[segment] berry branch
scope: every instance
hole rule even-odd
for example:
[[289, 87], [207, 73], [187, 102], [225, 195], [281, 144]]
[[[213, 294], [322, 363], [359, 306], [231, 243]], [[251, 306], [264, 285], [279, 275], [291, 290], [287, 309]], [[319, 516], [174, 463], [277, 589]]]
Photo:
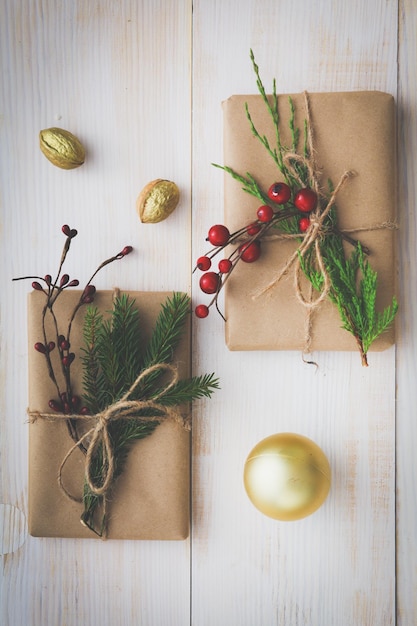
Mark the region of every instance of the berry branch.
[[[71, 366], [77, 356], [71, 350], [71, 328], [77, 313], [82, 306], [93, 302], [96, 289], [91, 283], [98, 272], [108, 264], [123, 258], [132, 251], [133, 247], [127, 246], [120, 252], [100, 264], [86, 284], [79, 299], [72, 312], [65, 332], [60, 331], [54, 308], [56, 301], [66, 289], [79, 286], [79, 279], [71, 279], [68, 274], [62, 273], [63, 267], [73, 239], [78, 235], [77, 230], [71, 228], [67, 225], [63, 225], [61, 230], [66, 237], [63, 248], [55, 280], [52, 280], [51, 274], [47, 274], [43, 277], [37, 276], [26, 276], [12, 279], [13, 281], [32, 280], [32, 288], [45, 294], [46, 300], [42, 310], [42, 327], [43, 341], [34, 343], [34, 349], [44, 356], [49, 376], [55, 386], [57, 397], [49, 399], [49, 406], [52, 410], [69, 416], [67, 423], [70, 435], [75, 442], [79, 440], [76, 422], [70, 416], [78, 411], [82, 414], [88, 413], [88, 408], [81, 405], [81, 400], [79, 396], [74, 394], [71, 373]], [[63, 388], [60, 384], [50, 355], [56, 348], [59, 355], [59, 366], [64, 381]], [[47, 336], [46, 323], [46, 317], [49, 312], [53, 322], [54, 332], [54, 341]], [[85, 448], [81, 445], [83, 452]]]

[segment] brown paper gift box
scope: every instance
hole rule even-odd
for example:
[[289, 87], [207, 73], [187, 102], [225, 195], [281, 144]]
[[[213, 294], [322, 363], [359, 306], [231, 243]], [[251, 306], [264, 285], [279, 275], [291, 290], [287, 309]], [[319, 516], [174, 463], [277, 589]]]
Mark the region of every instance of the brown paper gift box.
[[[388, 228], [372, 229], [384, 222], [396, 220], [395, 109], [393, 97], [385, 92], [309, 93], [316, 160], [323, 184], [330, 178], [335, 186], [345, 171], [354, 170], [356, 174], [337, 195], [338, 220], [340, 229], [370, 228], [353, 235], [371, 249], [370, 264], [378, 274], [378, 311], [390, 304], [395, 291], [395, 230]], [[230, 350], [303, 350], [305, 339], [306, 309], [296, 297], [292, 270], [266, 295], [252, 296], [271, 281], [296, 248], [294, 241], [263, 242], [261, 258], [254, 264], [239, 263], [225, 285], [226, 344]], [[265, 191], [282, 177], [275, 164], [258, 139], [252, 134], [245, 110], [246, 102], [258, 132], [268, 137], [271, 147], [276, 145], [272, 120], [260, 95], [236, 95], [223, 102], [224, 126], [224, 163], [241, 175], [252, 174]], [[350, 334], [341, 328], [341, 322], [336, 307], [327, 300], [313, 313], [311, 350], [357, 350], [356, 342]], [[231, 233], [254, 220], [260, 201], [242, 190], [240, 183], [225, 172], [225, 222]], [[288, 95], [278, 95], [282, 145], [291, 145], [288, 123], [289, 113]], [[296, 109], [296, 122], [302, 138], [305, 115], [304, 94], [291, 95]], [[394, 343], [394, 327], [375, 340], [370, 350], [383, 350]]]
[[[150, 436], [132, 444], [123, 473], [116, 480], [110, 496], [108, 539], [138, 539], [171, 540], [185, 539], [189, 533], [190, 433], [180, 425], [168, 421], [160, 424]], [[50, 537], [95, 538], [95, 534], [80, 524], [82, 505], [68, 499], [58, 485], [57, 476], [60, 463], [73, 443], [63, 420], [51, 421], [37, 418], [29, 427], [29, 531], [32, 536]], [[44, 357], [33, 349], [33, 344], [42, 340], [41, 313], [46, 298], [42, 293], [35, 291], [28, 296], [29, 382], [29, 410], [51, 413], [47, 402], [56, 396], [56, 390], [48, 376]], [[161, 305], [171, 293], [159, 292], [128, 292], [136, 300], [144, 335], [150, 335]], [[84, 455], [77, 449], [70, 458], [64, 470], [64, 485], [72, 494], [81, 495], [84, 478]], [[61, 328], [66, 329], [69, 314], [82, 293], [74, 290], [64, 292], [56, 302], [54, 309]], [[180, 377], [189, 377], [190, 349], [189, 329], [187, 326], [172, 363], [179, 368]], [[71, 350], [79, 355], [83, 314], [81, 308], [76, 317], [72, 332]], [[104, 313], [112, 309], [112, 291], [103, 291], [96, 294], [94, 304]], [[79, 382], [75, 392], [80, 394], [79, 384], [82, 378], [75, 359], [72, 367], [73, 380]]]

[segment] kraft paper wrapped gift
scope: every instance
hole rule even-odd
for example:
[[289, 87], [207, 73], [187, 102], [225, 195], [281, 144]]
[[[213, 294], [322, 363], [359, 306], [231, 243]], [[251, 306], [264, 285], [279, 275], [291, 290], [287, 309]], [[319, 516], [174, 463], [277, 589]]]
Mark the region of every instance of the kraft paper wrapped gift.
[[[159, 424], [151, 435], [134, 443], [130, 449], [123, 472], [115, 481], [111, 493], [108, 511], [109, 519], [107, 539], [147, 539], [170, 540], [185, 539], [189, 533], [189, 509], [190, 433], [180, 425], [168, 420]], [[80, 523], [82, 505], [69, 499], [58, 485], [57, 477], [60, 464], [73, 443], [64, 420], [50, 420], [39, 418], [29, 424], [29, 531], [32, 536], [51, 537], [96, 538], [95, 534]], [[56, 390], [48, 376], [44, 357], [33, 349], [33, 344], [42, 340], [41, 316], [46, 297], [37, 290], [28, 296], [29, 379], [29, 410], [50, 413], [48, 401], [56, 396]], [[173, 293], [157, 292], [128, 292], [136, 300], [144, 336], [150, 336], [161, 305]], [[84, 479], [85, 456], [77, 449], [70, 457], [64, 469], [63, 482], [71, 494], [81, 496]], [[68, 290], [57, 299], [54, 310], [62, 328], [66, 328], [69, 315], [82, 292]], [[189, 329], [186, 325], [182, 339], [171, 364], [178, 366], [180, 378], [189, 376], [190, 348]], [[80, 355], [82, 321], [84, 316], [82, 307], [76, 316], [71, 335], [71, 350]], [[94, 304], [104, 313], [111, 310], [113, 293], [109, 290], [96, 293]], [[72, 366], [73, 380], [79, 382], [74, 391], [80, 396], [82, 375], [77, 357]]]
[[[395, 291], [395, 230], [383, 224], [396, 220], [395, 106], [393, 97], [385, 92], [366, 92], [312, 93], [309, 97], [316, 161], [324, 187], [329, 177], [335, 187], [346, 170], [353, 170], [355, 174], [338, 194], [336, 200], [339, 228], [349, 230], [366, 229], [351, 235], [370, 248], [369, 262], [378, 275], [378, 311], [390, 304]], [[226, 344], [230, 350], [304, 350], [306, 309], [297, 298], [292, 269], [267, 295], [255, 295], [275, 277], [297, 246], [292, 240], [263, 242], [261, 258], [254, 264], [239, 263], [225, 285]], [[259, 134], [268, 136], [271, 147], [276, 145], [272, 120], [260, 95], [236, 95], [223, 102], [224, 124], [224, 163], [241, 175], [252, 174], [265, 191], [275, 182], [283, 180], [278, 168], [261, 143], [252, 133], [245, 111], [246, 102]], [[311, 350], [357, 350], [356, 342], [348, 332], [342, 329], [338, 311], [330, 301], [326, 301], [313, 313]], [[254, 220], [260, 201], [243, 191], [240, 183], [225, 172], [225, 222], [231, 233]], [[278, 95], [282, 145], [291, 146], [288, 122], [290, 113], [288, 95]], [[306, 114], [304, 94], [291, 95], [296, 109], [296, 123], [302, 139]], [[370, 350], [383, 350], [394, 343], [394, 327], [375, 340]]]

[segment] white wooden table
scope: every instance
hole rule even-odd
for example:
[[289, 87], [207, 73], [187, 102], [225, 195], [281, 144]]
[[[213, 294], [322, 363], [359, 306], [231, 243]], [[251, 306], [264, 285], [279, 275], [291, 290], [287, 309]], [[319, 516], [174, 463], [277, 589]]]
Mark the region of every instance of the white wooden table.
[[[416, 455], [417, 435], [416, 221], [415, 217], [417, 145], [416, 50], [417, 6], [414, 0], [146, 0], [97, 1], [2, 0], [0, 12], [1, 88], [0, 99], [1, 201], [1, 508], [2, 589], [0, 621], [3, 626], [133, 626], [362, 626], [411, 625], [417, 623]], [[357, 353], [321, 353], [318, 372], [303, 364], [298, 353], [230, 353], [225, 346], [221, 319], [214, 315], [193, 325], [193, 372], [217, 372], [222, 390], [194, 407], [192, 445], [192, 534], [186, 542], [131, 542], [33, 538], [27, 535], [27, 393], [26, 296], [28, 285], [12, 283], [10, 278], [29, 272], [47, 272], [61, 246], [60, 226], [66, 222], [79, 230], [79, 255], [72, 255], [69, 269], [74, 277], [130, 243], [136, 250], [129, 262], [109, 267], [97, 280], [98, 289], [119, 285], [126, 289], [188, 291], [196, 304], [198, 287], [191, 273], [194, 259], [202, 253], [208, 227], [223, 220], [223, 177], [210, 163], [222, 161], [222, 100], [235, 93], [256, 93], [248, 49], [254, 49], [266, 86], [276, 77], [279, 92], [378, 89], [395, 95], [398, 109], [398, 190], [393, 181], [393, 197], [397, 196], [400, 222], [398, 260], [400, 312], [396, 347], [371, 356], [369, 369], [361, 368]], [[250, 449], [263, 437], [287, 429], [313, 438], [327, 453], [334, 473], [331, 494], [321, 509], [298, 523], [278, 523], [260, 514], [249, 502], [242, 485], [243, 463]], [[70, 172], [54, 169], [38, 151], [38, 130], [52, 126], [67, 128], [83, 139], [89, 155], [85, 166]], [[170, 219], [155, 226], [140, 224], [135, 209], [135, 197], [148, 181], [159, 177], [174, 180], [182, 190], [182, 202]]]

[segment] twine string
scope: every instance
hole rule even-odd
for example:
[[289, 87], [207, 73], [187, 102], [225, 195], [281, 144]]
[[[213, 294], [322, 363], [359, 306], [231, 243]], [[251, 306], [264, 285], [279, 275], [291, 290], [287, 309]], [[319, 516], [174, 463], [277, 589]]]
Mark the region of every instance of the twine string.
[[[72, 414], [69, 418], [79, 420], [95, 420], [95, 425], [82, 435], [79, 439], [67, 452], [61, 462], [58, 472], [58, 484], [67, 497], [73, 501], [80, 502], [79, 498], [70, 493], [63, 483], [63, 470], [69, 458], [80, 445], [89, 440], [87, 448], [85, 463], [85, 475], [87, 484], [92, 493], [99, 496], [105, 497], [111, 486], [115, 470], [115, 457], [109, 430], [110, 423], [118, 420], [141, 419], [148, 421], [160, 421], [164, 419], [171, 419], [181, 424], [185, 428], [189, 429], [189, 425], [175, 408], [164, 405], [157, 401], [170, 390], [178, 382], [178, 370], [170, 364], [164, 363], [158, 363], [142, 371], [130, 387], [121, 398], [96, 415]], [[144, 379], [154, 372], [164, 370], [171, 374], [170, 381], [151, 399], [143, 399], [135, 400], [129, 399], [131, 395]], [[68, 419], [68, 415], [45, 413], [38, 411], [28, 411], [32, 422], [39, 418], [49, 420]], [[92, 474], [92, 469], [95, 456], [101, 445], [102, 452], [102, 469], [100, 483]], [[137, 417], [138, 410], [149, 409], [155, 414], [145, 417]]]

